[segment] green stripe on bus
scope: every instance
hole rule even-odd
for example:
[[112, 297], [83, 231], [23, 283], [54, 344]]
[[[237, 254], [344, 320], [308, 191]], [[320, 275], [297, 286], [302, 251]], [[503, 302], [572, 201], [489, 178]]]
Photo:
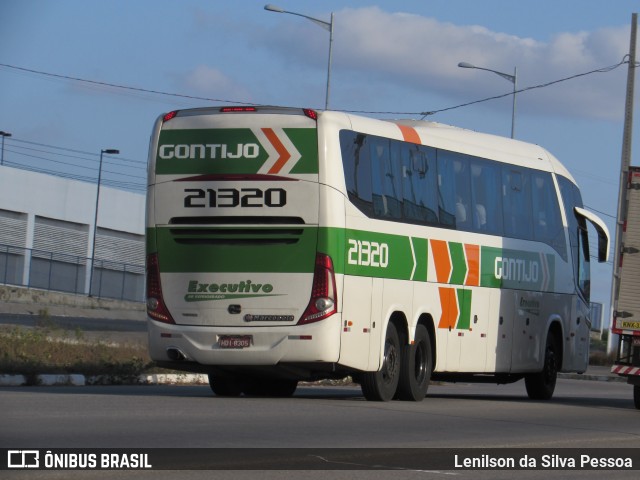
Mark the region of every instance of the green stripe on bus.
[[375, 232], [347, 229], [345, 233], [345, 274], [350, 275], [409, 280], [414, 269], [414, 261], [411, 249], [412, 245], [410, 237]]
[[285, 128], [284, 132], [295, 146], [301, 155], [300, 159], [291, 170], [289, 174], [316, 174], [319, 172], [318, 165], [318, 156], [317, 133], [317, 129]]
[[145, 242], [146, 246], [146, 254], [157, 253], [156, 236], [156, 228], [146, 228]]
[[452, 271], [449, 283], [457, 285], [463, 285], [466, 277], [467, 269], [466, 261], [463, 246], [461, 243], [453, 242], [449, 242], [449, 249], [452, 265]]
[[[147, 229], [147, 253], [160, 252], [160, 271], [173, 273], [184, 272], [252, 272], [313, 273], [316, 251], [331, 256], [337, 274], [393, 279], [436, 282], [435, 278], [428, 278], [429, 243], [427, 239], [360, 230], [329, 227], [302, 226], [288, 227], [162, 227]], [[554, 291], [555, 255], [492, 247], [480, 246], [480, 287]], [[463, 243], [449, 242], [449, 250], [452, 262], [451, 285], [464, 285], [468, 269]], [[467, 318], [461, 320], [466, 324]]]
[[554, 291], [555, 261], [554, 255], [517, 250], [491, 247], [481, 247], [481, 278], [480, 285], [495, 288], [504, 288], [546, 291]]
[[161, 130], [156, 155], [156, 175], [169, 174], [256, 174], [269, 158], [269, 152], [286, 163], [287, 159], [300, 157], [289, 173], [293, 174], [318, 173], [318, 158], [317, 133], [316, 129], [287, 128], [281, 130], [297, 152], [290, 148], [287, 141], [282, 139], [282, 133], [277, 139], [277, 148], [265, 135], [260, 140], [251, 129], [201, 129]]
[[459, 288], [461, 289], [457, 289], [457, 293], [459, 308], [459, 318], [455, 329], [464, 330], [470, 330], [471, 316], [472, 292], [473, 291], [466, 289]]
[[411, 242], [412, 240], [416, 261], [415, 271], [412, 280], [425, 282], [427, 281], [428, 261], [428, 246], [429, 244], [427, 239], [412, 237]]
[[197, 272], [201, 273], [216, 272], [256, 272], [313, 273], [317, 243], [317, 227], [296, 228], [300, 234], [293, 234], [290, 228], [271, 227], [267, 228], [181, 227], [158, 227], [156, 233], [160, 271], [170, 273]]

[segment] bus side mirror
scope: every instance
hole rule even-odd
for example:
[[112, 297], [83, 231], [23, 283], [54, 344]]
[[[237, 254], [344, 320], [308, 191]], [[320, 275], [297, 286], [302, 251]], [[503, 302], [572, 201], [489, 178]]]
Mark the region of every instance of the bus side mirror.
[[610, 242], [610, 238], [608, 229], [605, 223], [596, 215], [580, 207], [575, 207], [575, 213], [579, 216], [590, 222], [594, 227], [598, 236], [598, 262], [606, 262], [609, 256]]

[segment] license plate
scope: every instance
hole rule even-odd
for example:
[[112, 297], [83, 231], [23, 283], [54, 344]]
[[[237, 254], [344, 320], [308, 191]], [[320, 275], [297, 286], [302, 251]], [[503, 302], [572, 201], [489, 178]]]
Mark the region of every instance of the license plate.
[[219, 348], [230, 349], [240, 349], [250, 347], [252, 340], [252, 335], [244, 335], [242, 336], [220, 336], [218, 340], [218, 344]]

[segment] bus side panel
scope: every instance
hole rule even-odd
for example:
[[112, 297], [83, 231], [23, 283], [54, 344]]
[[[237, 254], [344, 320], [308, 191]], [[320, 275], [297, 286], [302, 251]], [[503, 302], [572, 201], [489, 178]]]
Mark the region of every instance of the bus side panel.
[[[513, 310], [513, 303], [508, 301], [506, 307], [504, 304], [503, 295], [510, 292], [505, 292], [498, 289], [490, 289], [486, 293], [489, 298], [489, 316], [490, 318], [487, 335], [489, 345], [487, 351], [485, 372], [506, 373], [511, 371], [513, 326], [509, 312]], [[513, 298], [510, 296], [504, 296], [505, 300]]]
[[371, 333], [372, 329], [372, 289], [373, 279], [369, 277], [360, 277], [349, 275], [344, 275], [343, 305], [340, 364], [362, 370], [367, 370], [369, 366]]
[[471, 312], [469, 318], [468, 330], [462, 330], [462, 347], [460, 351], [460, 357], [459, 370], [465, 372], [475, 372], [477, 373], [486, 372], [488, 341], [489, 316], [491, 293], [489, 289], [478, 287], [469, 287], [465, 289], [465, 294], [472, 297], [468, 300], [471, 304]]
[[580, 297], [576, 296], [571, 307], [571, 311], [566, 311], [565, 333], [565, 343], [563, 359], [563, 370], [582, 372], [586, 371], [589, 359], [590, 323], [589, 319], [590, 311], [588, 306]]
[[540, 292], [522, 291], [512, 291], [508, 294], [512, 296], [515, 306], [513, 313], [513, 328], [514, 334], [512, 352], [512, 372], [526, 372], [539, 370], [541, 345], [546, 339], [546, 317], [541, 314], [541, 303], [553, 303]]
[[[379, 331], [380, 337], [373, 338], [371, 344], [374, 356], [377, 351], [379, 362], [378, 368], [383, 365], [384, 353], [384, 346], [387, 328], [392, 316], [399, 313], [404, 317], [400, 322], [403, 329], [408, 329], [408, 322], [412, 317], [413, 293], [412, 282], [399, 280], [387, 279], [383, 279], [383, 288], [380, 329]], [[405, 337], [404, 342], [409, 341]], [[401, 343], [404, 340], [400, 338]]]

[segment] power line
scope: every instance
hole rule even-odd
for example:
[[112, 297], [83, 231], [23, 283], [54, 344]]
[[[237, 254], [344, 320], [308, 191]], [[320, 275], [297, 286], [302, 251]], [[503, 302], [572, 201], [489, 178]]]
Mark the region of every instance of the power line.
[[[39, 173], [43, 173], [59, 177], [82, 181], [89, 183], [95, 183], [95, 178], [66, 172], [62, 172], [58, 170], [54, 170], [22, 164], [10, 161], [5, 161], [5, 165], [23, 170]], [[142, 192], [146, 192], [146, 183], [131, 182], [103, 179], [101, 184], [107, 186], [112, 186], [116, 188], [122, 188]]]
[[[10, 149], [5, 148], [5, 151], [8, 152], [26, 157], [42, 160], [58, 164], [70, 166], [77, 168], [87, 169], [95, 172], [97, 169], [94, 167], [89, 167], [85, 166], [44, 157], [21, 152]], [[109, 173], [136, 178], [147, 178], [143, 175], [133, 175], [129, 173], [122, 173], [107, 169], [103, 168], [102, 171]], [[43, 152], [46, 153], [55, 153], [53, 152]]]
[[616, 219], [616, 216], [602, 211], [589, 206], [585, 205], [586, 208], [602, 215], [609, 217], [613, 219]]
[[67, 75], [58, 74], [1, 63], [0, 66], [20, 71], [56, 78], [86, 83], [90, 84], [139, 92], [190, 99], [227, 103], [246, 105], [254, 105], [253, 103], [230, 100], [210, 98], [183, 94], [162, 91], [116, 84], [102, 81], [91, 80]]
[[505, 97], [532, 90], [546, 87], [570, 80], [596, 73], [607, 73], [625, 64], [630, 62], [626, 59], [629, 55], [626, 55], [621, 62], [614, 65], [593, 70], [577, 74], [571, 76], [541, 84], [524, 88], [500, 95], [490, 97], [454, 106], [432, 111], [422, 112], [420, 114], [423, 118], [427, 116], [476, 104]]
[[[6, 141], [11, 142], [16, 142], [44, 147], [59, 150], [75, 153], [96, 157], [95, 159], [86, 159], [98, 163], [99, 153], [86, 151], [75, 149], [36, 142], [19, 139], [14, 137], [9, 137], [11, 138]], [[107, 157], [110, 158], [116, 159], [127, 162], [142, 164], [146, 165], [146, 161], [135, 160], [126, 158], [126, 157], [119, 156], [117, 157]]]
[[[630, 63], [626, 54], [622, 61], [614, 65], [576, 74], [571, 76], [537, 85], [532, 86], [513, 91], [500, 95], [490, 97], [436, 110], [417, 112], [352, 110], [342, 109], [335, 110], [350, 113], [389, 115], [420, 115], [423, 117], [472, 105], [502, 98], [532, 90], [546, 87], [570, 80], [596, 73], [607, 73], [625, 64]], [[233, 100], [204, 97], [131, 86], [123, 85], [71, 76], [42, 71], [3, 63], [0, 63], [0, 67], [66, 80], [86, 83], [96, 85], [158, 95], [214, 102], [243, 105], [261, 105], [256, 103]]]
[[[99, 154], [73, 148], [63, 147], [11, 137], [9, 141], [9, 148], [5, 147], [5, 151], [12, 154], [13, 159], [5, 159], [5, 165], [24, 170], [47, 174], [59, 177], [91, 183], [96, 183]], [[146, 163], [130, 159], [112, 156], [106, 156], [102, 172], [107, 175], [102, 178], [102, 185], [138, 192], [146, 192], [146, 175], [128, 171], [117, 171], [118, 168], [129, 170], [133, 169], [146, 171]], [[43, 162], [60, 166], [47, 168]], [[88, 171], [87, 174], [79, 173], [80, 169]], [[63, 159], [51, 158], [51, 156], [64, 158]], [[126, 179], [112, 178], [115, 177], [126, 177]], [[36, 160], [40, 165], [34, 164]], [[67, 158], [71, 161], [63, 161]]]

